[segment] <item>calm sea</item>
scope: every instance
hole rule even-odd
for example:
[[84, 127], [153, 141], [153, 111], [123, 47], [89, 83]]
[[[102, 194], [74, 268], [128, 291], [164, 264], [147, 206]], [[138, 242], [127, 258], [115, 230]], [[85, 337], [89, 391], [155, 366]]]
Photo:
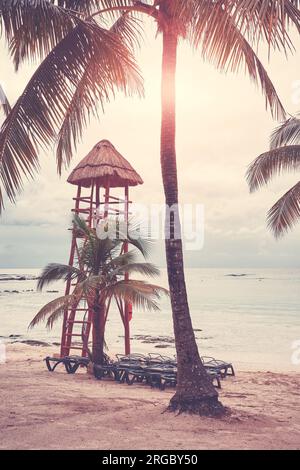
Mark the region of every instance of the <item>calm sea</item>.
[[[292, 357], [297, 340], [300, 343], [300, 270], [274, 269], [187, 269], [186, 274], [192, 320], [201, 354], [232, 361], [241, 369], [300, 371], [300, 365], [293, 364]], [[63, 293], [63, 286], [59, 284], [50, 286], [47, 290], [56, 290], [60, 292], [36, 292], [36, 277], [41, 270], [29, 269], [0, 269], [0, 341], [21, 341], [32, 339], [51, 343], [60, 341], [60, 322], [49, 332], [41, 325], [28, 332], [27, 326], [34, 315], [43, 305]], [[175, 354], [174, 345], [172, 341], [172, 324], [169, 300], [164, 298], [160, 303], [161, 312], [151, 312], [135, 311], [131, 323], [132, 348], [133, 352], [155, 352], [166, 355]], [[123, 352], [123, 334], [121, 322], [116, 309], [111, 308], [106, 333], [106, 340], [111, 352]], [[166, 273], [163, 269], [160, 279], [155, 282], [167, 286]], [[53, 346], [54, 352], [59, 347]]]

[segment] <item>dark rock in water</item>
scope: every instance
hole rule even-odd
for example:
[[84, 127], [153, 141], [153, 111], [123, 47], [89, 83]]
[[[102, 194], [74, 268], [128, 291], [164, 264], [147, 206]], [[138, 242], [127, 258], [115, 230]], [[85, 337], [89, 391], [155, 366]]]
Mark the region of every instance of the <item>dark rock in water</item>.
[[243, 277], [249, 275], [245, 273], [238, 274], [230, 273], [232, 274], [227, 274], [224, 276], [231, 277]]
[[17, 275], [17, 274], [12, 276], [7, 274], [0, 274], [0, 281], [20, 281], [33, 280], [37, 280], [38, 278], [37, 276], [31, 275]]
[[58, 342], [53, 342], [52, 345], [56, 346], [60, 346], [62, 344]]
[[9, 338], [18, 338], [22, 336], [22, 335], [15, 334], [11, 334], [10, 336], [9, 334]]
[[48, 290], [45, 292], [50, 293], [57, 293], [60, 291], [56, 290]]
[[196, 332], [200, 332], [204, 330], [200, 329], [195, 329], [192, 331]]
[[175, 342], [174, 338], [173, 337], [161, 336], [156, 337], [148, 335], [136, 335], [132, 338], [135, 339], [139, 340], [143, 343], [147, 343], [151, 344], [156, 343], [167, 343], [171, 344]]
[[166, 344], [158, 344], [153, 347], [158, 348], [167, 348], [170, 346]]
[[50, 344], [42, 341], [32, 340], [24, 340], [20, 341], [15, 341], [18, 342], [34, 346], [41, 346], [45, 347], [50, 346]]

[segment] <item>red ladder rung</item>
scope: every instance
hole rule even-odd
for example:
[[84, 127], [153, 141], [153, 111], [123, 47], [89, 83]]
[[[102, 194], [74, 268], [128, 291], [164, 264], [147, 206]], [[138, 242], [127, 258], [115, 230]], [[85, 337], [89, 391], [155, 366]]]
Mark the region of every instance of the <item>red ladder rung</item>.
[[80, 334], [70, 333], [66, 333], [66, 336], [74, 336], [81, 337], [85, 335]]
[[68, 323], [73, 323], [73, 324], [75, 323], [84, 324], [82, 323], [91, 324], [91, 321], [85, 320], [81, 321], [77, 320], [67, 320]]
[[78, 213], [85, 213], [89, 214], [90, 210], [88, 209], [73, 209], [70, 211]]

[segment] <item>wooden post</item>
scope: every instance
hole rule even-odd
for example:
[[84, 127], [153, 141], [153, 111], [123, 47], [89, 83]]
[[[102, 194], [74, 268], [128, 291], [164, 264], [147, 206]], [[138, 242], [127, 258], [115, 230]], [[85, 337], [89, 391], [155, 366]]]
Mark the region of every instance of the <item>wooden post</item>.
[[91, 185], [90, 203], [89, 208], [89, 216], [87, 222], [89, 227], [92, 228], [93, 224], [93, 209], [94, 191], [95, 185], [94, 180], [92, 180]]
[[109, 181], [108, 178], [106, 183], [105, 190], [105, 196], [104, 203], [105, 201], [104, 208], [104, 219], [108, 217], [109, 207], [109, 196], [110, 190]]
[[[65, 308], [63, 322], [61, 341], [60, 356], [63, 357], [68, 354], [68, 344], [66, 344], [68, 338], [66, 335], [67, 331], [68, 309], [69, 308]], [[72, 231], [72, 238], [70, 254], [69, 261], [68, 265], [73, 266], [74, 262], [75, 253], [76, 247], [76, 235], [73, 228]], [[82, 186], [78, 185], [76, 198], [75, 205], [75, 213], [79, 210], [81, 191], [81, 187]], [[71, 279], [69, 279], [66, 284], [65, 295], [67, 295], [70, 293], [71, 283]]]
[[[130, 334], [129, 315], [129, 311], [128, 304], [129, 303], [125, 302], [124, 315], [124, 323], [125, 345], [125, 355], [130, 354]], [[129, 195], [128, 186], [125, 186], [125, 202], [124, 215], [126, 230], [126, 236], [127, 234], [128, 229], [129, 207]], [[124, 253], [128, 253], [128, 242], [129, 241], [125, 240], [124, 245]], [[126, 272], [124, 277], [126, 281], [127, 280], [129, 279], [129, 274]]]

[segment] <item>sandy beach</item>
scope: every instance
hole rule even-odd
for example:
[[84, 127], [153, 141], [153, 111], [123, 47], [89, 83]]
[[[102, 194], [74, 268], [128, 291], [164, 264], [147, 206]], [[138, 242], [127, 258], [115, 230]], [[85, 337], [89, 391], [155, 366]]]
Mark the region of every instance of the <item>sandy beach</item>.
[[0, 418], [0, 449], [192, 449], [300, 449], [300, 378], [298, 374], [237, 371], [237, 377], [223, 380], [220, 396], [223, 403], [232, 409], [231, 416], [217, 421], [211, 419], [188, 415], [177, 416], [163, 412], [171, 395], [172, 390], [162, 391], [139, 385], [122, 385], [109, 381], [98, 381], [82, 370], [73, 375], [67, 375], [62, 366], [53, 373], [48, 372], [42, 360], [45, 356], [57, 352], [54, 348], [16, 344], [7, 344], [7, 362], [0, 365], [1, 389]]

